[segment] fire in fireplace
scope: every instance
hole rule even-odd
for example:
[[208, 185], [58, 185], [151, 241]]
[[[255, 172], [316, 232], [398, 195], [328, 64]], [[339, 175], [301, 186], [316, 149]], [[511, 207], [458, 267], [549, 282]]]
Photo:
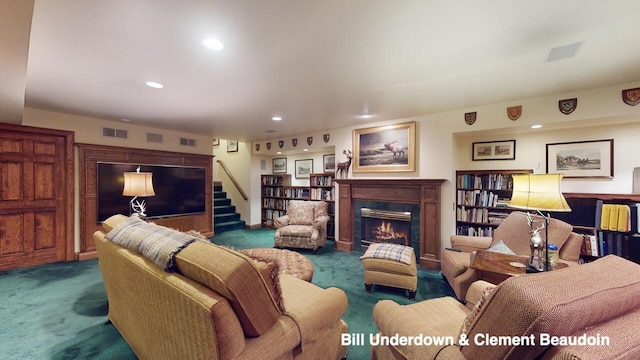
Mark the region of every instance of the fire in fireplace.
[[386, 210], [381, 210], [366, 208], [361, 208], [360, 212], [361, 218], [361, 247], [364, 252], [371, 243], [392, 243], [410, 246], [411, 242], [411, 212], [392, 211]]

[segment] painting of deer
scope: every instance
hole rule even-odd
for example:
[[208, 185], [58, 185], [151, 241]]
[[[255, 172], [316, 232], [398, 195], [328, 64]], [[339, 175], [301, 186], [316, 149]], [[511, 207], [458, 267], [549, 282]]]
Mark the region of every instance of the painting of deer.
[[389, 141], [384, 143], [385, 148], [393, 153], [393, 157], [394, 159], [397, 157], [401, 157], [405, 155], [405, 146], [403, 145], [399, 145], [397, 140], [393, 140], [395, 141]]
[[344, 149], [343, 154], [345, 154], [347, 158], [347, 161], [338, 163], [337, 166], [336, 175], [336, 179], [337, 177], [344, 178], [348, 178], [348, 174], [352, 159], [352, 154], [350, 150], [345, 150]]

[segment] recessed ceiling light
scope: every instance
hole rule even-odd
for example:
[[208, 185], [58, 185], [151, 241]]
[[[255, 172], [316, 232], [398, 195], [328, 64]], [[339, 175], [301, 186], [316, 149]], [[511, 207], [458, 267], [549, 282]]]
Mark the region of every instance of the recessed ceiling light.
[[272, 120], [277, 121], [281, 121], [282, 119], [282, 117], [280, 116], [274, 116], [273, 115]]
[[224, 46], [219, 40], [210, 38], [209, 38], [202, 40], [203, 45], [208, 48], [214, 50], [220, 50], [224, 48]]
[[130, 123], [131, 121], [130, 119], [122, 118], [121, 117], [120, 121], [126, 123]]
[[308, 152], [309, 150], [305, 148], [306, 149], [303, 149], [304, 152]]
[[358, 116], [362, 119], [368, 119], [372, 117], [372, 115], [370, 114], [362, 114]]
[[160, 89], [164, 87], [164, 85], [157, 82], [151, 81], [147, 81], [146, 84], [148, 86], [154, 88]]
[[543, 127], [543, 125], [539, 124], [534, 124], [536, 125], [532, 125], [531, 128], [534, 129], [538, 129]]

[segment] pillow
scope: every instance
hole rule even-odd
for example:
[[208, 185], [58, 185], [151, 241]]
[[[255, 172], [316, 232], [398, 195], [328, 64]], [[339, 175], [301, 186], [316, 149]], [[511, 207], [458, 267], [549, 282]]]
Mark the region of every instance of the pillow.
[[471, 311], [467, 316], [464, 321], [462, 327], [460, 331], [460, 335], [465, 334], [463, 335], [468, 335], [468, 332], [475, 319], [482, 309], [487, 299], [491, 293], [495, 286], [488, 286], [482, 293], [480, 298]]
[[282, 293], [280, 285], [279, 271], [279, 266], [277, 263], [249, 255], [245, 254], [254, 261], [255, 265], [267, 286], [279, 310], [283, 313], [285, 312], [284, 303], [282, 296]]
[[489, 251], [507, 254], [516, 255], [516, 253], [511, 250], [503, 241], [502, 239], [491, 246], [488, 250]]

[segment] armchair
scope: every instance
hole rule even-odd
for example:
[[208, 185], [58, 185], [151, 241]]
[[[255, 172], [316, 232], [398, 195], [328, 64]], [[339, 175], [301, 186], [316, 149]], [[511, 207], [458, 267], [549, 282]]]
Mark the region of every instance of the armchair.
[[[469, 267], [476, 250], [487, 250], [501, 241], [512, 251], [517, 255], [530, 256], [530, 236], [526, 213], [514, 211], [495, 229], [493, 237], [478, 237], [458, 235], [451, 235], [451, 248], [442, 250], [441, 255], [441, 263], [442, 273], [453, 289], [458, 299], [464, 299], [468, 288], [478, 278], [475, 270]], [[549, 228], [549, 242], [558, 246], [560, 261], [572, 265], [578, 264], [583, 238], [581, 234], [573, 233], [571, 225], [557, 219], [550, 219]]]
[[316, 253], [319, 248], [324, 246], [326, 242], [326, 231], [329, 218], [327, 211], [327, 203], [323, 201], [313, 201], [289, 200], [286, 215], [279, 217], [273, 222], [276, 229], [274, 246], [279, 248], [284, 247], [311, 249]]

